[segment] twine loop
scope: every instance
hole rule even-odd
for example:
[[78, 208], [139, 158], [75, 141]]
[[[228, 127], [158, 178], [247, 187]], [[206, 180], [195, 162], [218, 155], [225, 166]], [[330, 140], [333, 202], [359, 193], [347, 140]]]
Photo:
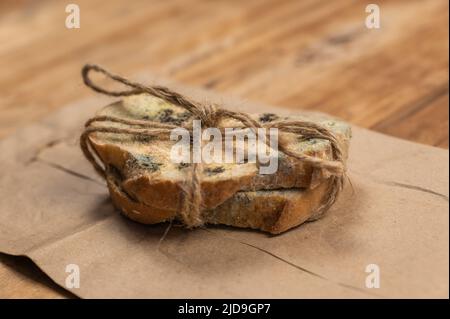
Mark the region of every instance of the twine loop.
[[[322, 216], [336, 200], [344, 185], [345, 168], [343, 154], [340, 144], [333, 132], [325, 126], [310, 121], [284, 120], [266, 123], [261, 123], [245, 113], [225, 109], [217, 105], [201, 103], [163, 86], [146, 86], [112, 73], [97, 65], [86, 64], [82, 70], [82, 77], [86, 86], [99, 93], [111, 96], [120, 97], [146, 93], [183, 108], [192, 114], [194, 119], [199, 119], [204, 127], [215, 127], [222, 118], [230, 118], [241, 122], [244, 127], [252, 130], [256, 133], [257, 129], [263, 127], [268, 129], [275, 128], [282, 132], [297, 134], [300, 138], [305, 140], [313, 138], [329, 140], [331, 146], [333, 159], [329, 160], [318, 158], [289, 150], [283, 143], [279, 143], [279, 150], [294, 159], [308, 164], [314, 169], [324, 170], [330, 177], [330, 182], [327, 194], [320, 205], [312, 215], [310, 219], [314, 220]], [[95, 116], [86, 122], [85, 129], [80, 138], [80, 146], [85, 156], [91, 163], [95, 169], [103, 178], [107, 179], [108, 175], [105, 168], [97, 161], [89, 136], [93, 133], [127, 134], [145, 137], [157, 137], [166, 136], [177, 126], [170, 124], [147, 120], [126, 119], [110, 116]], [[190, 228], [202, 225], [202, 198], [201, 181], [202, 163], [192, 163], [188, 179], [181, 187], [183, 194], [183, 200], [178, 214], [185, 225]], [[91, 71], [103, 74], [108, 78], [131, 88], [127, 90], [111, 91], [99, 86], [93, 82], [89, 76]], [[120, 128], [116, 126], [100, 126], [92, 125], [97, 122], [108, 122], [125, 124], [131, 126], [128, 128]], [[270, 147], [269, 142], [266, 138], [266, 144]]]

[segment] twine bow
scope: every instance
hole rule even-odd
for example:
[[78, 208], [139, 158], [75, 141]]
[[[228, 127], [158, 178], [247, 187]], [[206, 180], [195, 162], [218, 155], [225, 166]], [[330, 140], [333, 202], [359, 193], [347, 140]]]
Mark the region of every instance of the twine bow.
[[[325, 126], [310, 121], [290, 120], [283, 120], [266, 123], [261, 123], [251, 118], [248, 114], [224, 109], [217, 105], [200, 103], [162, 86], [145, 86], [109, 72], [98, 65], [86, 64], [82, 70], [82, 77], [85, 85], [97, 92], [111, 96], [127, 96], [146, 93], [183, 108], [192, 114], [194, 119], [200, 120], [202, 125], [208, 127], [214, 127], [220, 119], [226, 118], [235, 119], [254, 132], [259, 128], [276, 128], [282, 132], [293, 133], [306, 140], [311, 138], [329, 140], [332, 150], [332, 161], [294, 152], [286, 148], [283, 143], [279, 143], [279, 150], [294, 159], [310, 165], [313, 169], [325, 170], [331, 176], [328, 191], [321, 204], [312, 215], [310, 220], [319, 218], [334, 203], [343, 187], [345, 171], [343, 155], [340, 144], [333, 132]], [[85, 156], [92, 164], [95, 169], [103, 178], [108, 179], [108, 174], [105, 168], [97, 161], [89, 136], [94, 133], [128, 134], [143, 137], [157, 137], [166, 136], [177, 126], [148, 120], [141, 120], [127, 119], [110, 116], [95, 116], [86, 122], [85, 129], [80, 138], [80, 146]], [[201, 163], [193, 163], [186, 185], [182, 188], [184, 195], [179, 215], [184, 224], [189, 228], [202, 225], [202, 192], [200, 184], [201, 170]], [[101, 73], [107, 77], [130, 88], [129, 90], [119, 91], [109, 91], [95, 84], [89, 77], [90, 70]], [[129, 128], [121, 128], [113, 126], [94, 126], [95, 122], [111, 122], [129, 125]]]

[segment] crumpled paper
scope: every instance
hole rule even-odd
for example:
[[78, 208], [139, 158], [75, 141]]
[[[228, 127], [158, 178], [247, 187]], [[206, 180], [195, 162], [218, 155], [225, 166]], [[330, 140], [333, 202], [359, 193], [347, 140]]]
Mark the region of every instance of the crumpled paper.
[[[449, 188], [448, 151], [405, 141], [355, 127], [348, 164], [350, 181], [335, 206], [319, 221], [304, 224], [279, 236], [270, 236], [262, 232], [228, 227], [209, 226], [191, 231], [174, 225], [163, 239], [168, 224], [148, 226], [138, 224], [123, 217], [112, 206], [105, 184], [94, 172], [79, 150], [78, 141], [85, 120], [111, 99], [95, 98], [65, 107], [39, 123], [22, 129], [0, 142], [0, 162], [2, 169], [0, 180], [0, 251], [8, 254], [28, 256], [59, 285], [84, 298], [122, 297], [129, 298], [279, 298], [352, 297], [356, 298], [409, 297], [449, 297]], [[68, 264], [79, 268], [79, 288], [67, 287]], [[245, 104], [246, 111], [261, 111], [282, 112], [280, 108]], [[374, 274], [378, 275], [380, 288], [370, 288]]]

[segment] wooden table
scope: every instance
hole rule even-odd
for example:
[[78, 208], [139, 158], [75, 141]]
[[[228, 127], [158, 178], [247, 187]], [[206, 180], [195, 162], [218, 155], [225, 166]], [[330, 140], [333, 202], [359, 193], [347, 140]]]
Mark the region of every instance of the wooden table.
[[[336, 115], [354, 124], [417, 142], [448, 148], [448, 105], [449, 101], [448, 80], [448, 0], [395, 1], [391, 0], [361, 1], [292, 0], [204, 1], [200, 0], [150, 1], [144, 0], [116, 1], [23, 1], [3, 0], [0, 6], [0, 137], [11, 133], [68, 103], [93, 94], [81, 84], [80, 69], [85, 62], [95, 62], [127, 76], [148, 72], [191, 85], [204, 87], [248, 99], [295, 109], [320, 110]], [[59, 288], [28, 259], [0, 254], [0, 297], [71, 297], [63, 289]], [[380, 6], [381, 29], [368, 29], [365, 25], [366, 5], [373, 2]], [[80, 5], [80, 29], [66, 29], [66, 3]]]

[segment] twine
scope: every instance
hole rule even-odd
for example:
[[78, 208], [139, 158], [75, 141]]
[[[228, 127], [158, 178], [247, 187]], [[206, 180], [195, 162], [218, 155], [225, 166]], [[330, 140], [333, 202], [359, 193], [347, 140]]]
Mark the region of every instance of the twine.
[[[109, 72], [100, 66], [87, 64], [82, 68], [82, 77], [85, 85], [97, 92], [111, 96], [127, 96], [146, 93], [183, 108], [192, 114], [193, 118], [201, 121], [202, 126], [213, 127], [223, 118], [230, 118], [241, 122], [245, 128], [249, 128], [255, 132], [259, 128], [277, 128], [280, 132], [293, 133], [306, 140], [311, 138], [329, 140], [332, 150], [332, 161], [290, 151], [280, 140], [279, 150], [298, 161], [308, 164], [314, 169], [322, 170], [328, 173], [330, 181], [327, 193], [322, 202], [312, 215], [310, 221], [321, 217], [336, 200], [344, 185], [345, 168], [342, 149], [339, 142], [333, 132], [325, 126], [310, 121], [284, 120], [266, 123], [261, 123], [251, 118], [248, 114], [224, 109], [217, 105], [200, 103], [167, 88], [162, 86], [145, 86]], [[85, 156], [99, 174], [106, 179], [108, 173], [104, 167], [97, 161], [96, 157], [100, 158], [91, 144], [89, 137], [92, 133], [127, 134], [142, 137], [159, 137], [168, 136], [173, 129], [178, 127], [175, 125], [146, 120], [125, 119], [111, 116], [95, 116], [86, 122], [85, 129], [80, 138], [80, 146]], [[194, 163], [191, 166], [190, 175], [182, 189], [183, 193], [181, 207], [178, 213], [183, 223], [189, 228], [203, 225], [202, 212], [201, 163]], [[95, 84], [89, 77], [90, 70], [101, 73], [110, 79], [125, 85], [131, 89], [120, 91], [109, 91]], [[129, 128], [121, 128], [113, 126], [94, 126], [98, 122], [109, 122], [129, 125]], [[188, 125], [183, 125], [185, 129], [192, 130]], [[270, 147], [268, 139], [265, 139], [266, 144]]]

